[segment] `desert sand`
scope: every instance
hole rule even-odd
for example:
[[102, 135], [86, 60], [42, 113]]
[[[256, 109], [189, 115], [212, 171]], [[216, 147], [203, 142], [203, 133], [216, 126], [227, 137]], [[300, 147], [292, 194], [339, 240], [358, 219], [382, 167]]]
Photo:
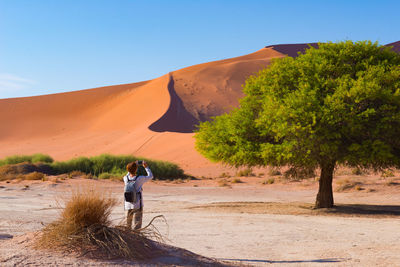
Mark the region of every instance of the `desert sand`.
[[[400, 209], [398, 205], [400, 198], [400, 187], [376, 187], [377, 192], [353, 191], [335, 194], [336, 203], [340, 205], [349, 204], [370, 204], [381, 209], [381, 213], [359, 214], [353, 211], [330, 215], [324, 214], [315, 215], [311, 209], [301, 207], [313, 204], [317, 189], [315, 182], [309, 181], [299, 183], [260, 185], [261, 177], [242, 178], [243, 183], [233, 184], [229, 187], [218, 187], [218, 180], [193, 180], [182, 183], [154, 181], [145, 185], [145, 210], [144, 223], [149, 222], [153, 216], [164, 215], [168, 224], [161, 220], [154, 222], [164, 236], [167, 244], [193, 252], [190, 257], [186, 255], [180, 259], [172, 251], [169, 258], [157, 259], [146, 264], [154, 264], [181, 266], [198, 266], [210, 263], [210, 259], [220, 261], [229, 266], [371, 266], [398, 266], [400, 259], [398, 251], [400, 244]], [[91, 184], [111, 190], [121, 204], [113, 211], [112, 217], [115, 224], [119, 224], [124, 217], [122, 201], [122, 182], [76, 179], [71, 179], [57, 182], [27, 181], [21, 182], [1, 183], [0, 224], [0, 266], [42, 266], [46, 265], [99, 266], [121, 266], [131, 264], [143, 264], [143, 262], [93, 260], [68, 254], [33, 250], [30, 246], [35, 237], [34, 233], [56, 218], [59, 211], [56, 201], [56, 196], [67, 195], [72, 186]], [[208, 262], [203, 259], [199, 255], [207, 257]]]

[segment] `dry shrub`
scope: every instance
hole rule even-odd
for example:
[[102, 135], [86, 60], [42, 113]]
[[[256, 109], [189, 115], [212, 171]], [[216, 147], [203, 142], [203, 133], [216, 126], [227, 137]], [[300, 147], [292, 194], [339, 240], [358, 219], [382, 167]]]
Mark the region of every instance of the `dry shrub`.
[[353, 175], [361, 175], [365, 174], [363, 170], [361, 168], [355, 167], [357, 168], [353, 168], [351, 172]]
[[242, 170], [241, 170], [236, 173], [236, 176], [243, 177], [255, 176], [254, 175], [254, 174], [251, 168], [247, 168]]
[[44, 180], [45, 176], [43, 173], [37, 172], [36, 171], [28, 174], [25, 174], [23, 177], [23, 179], [28, 180]]
[[284, 177], [289, 180], [298, 181], [304, 179], [316, 177], [315, 170], [311, 168], [301, 167], [292, 167], [285, 171], [284, 173]]
[[176, 184], [180, 184], [185, 183], [185, 180], [180, 178], [179, 179], [173, 180], [172, 183]]
[[[123, 181], [123, 177], [121, 176], [113, 176], [115, 177], [111, 177], [110, 180], [113, 181]], [[155, 181], [153, 180], [152, 180], [153, 182]]]
[[266, 180], [261, 183], [265, 185], [266, 184], [274, 184], [275, 183], [275, 179], [274, 178], [270, 178]]
[[229, 182], [225, 179], [220, 180], [218, 181], [218, 185], [221, 187], [230, 187], [230, 186]]
[[339, 192], [346, 191], [354, 188], [357, 190], [363, 190], [361, 186], [363, 184], [357, 181], [351, 180], [347, 178], [345, 179], [339, 180], [335, 183], [337, 184], [336, 191]]
[[384, 178], [393, 177], [395, 176], [392, 170], [388, 169], [387, 169], [383, 171], [382, 170], [381, 177]]
[[271, 168], [270, 170], [269, 168], [268, 175], [271, 176], [278, 176], [282, 174], [280, 170], [276, 168]]
[[224, 172], [220, 174], [219, 178], [230, 178], [231, 176], [229, 173], [225, 172]]
[[391, 181], [387, 181], [385, 184], [388, 186], [393, 186], [400, 185], [400, 183], [397, 182], [393, 180], [389, 180]]
[[34, 164], [27, 162], [23, 162], [25, 163], [12, 164], [0, 166], [0, 181], [17, 179], [24, 180], [24, 179], [31, 180], [41, 180], [45, 173], [51, 173], [51, 169], [48, 165], [39, 163]]
[[231, 183], [243, 183], [243, 181], [238, 178], [236, 178], [232, 180]]
[[81, 171], [78, 171], [74, 170], [76, 171], [71, 171], [68, 175], [69, 178], [86, 177], [86, 173], [85, 173]]
[[353, 188], [355, 188], [355, 190], [360, 191], [365, 189], [359, 185], [357, 185]]
[[159, 216], [155, 217], [146, 227], [136, 230], [131, 230], [121, 226], [111, 227], [110, 215], [113, 208], [117, 203], [115, 199], [111, 197], [111, 193], [105, 192], [96, 188], [92, 187], [73, 191], [71, 198], [66, 202], [58, 220], [48, 225], [42, 230], [42, 234], [36, 244], [36, 248], [56, 249], [74, 251], [100, 258], [122, 258], [136, 260], [151, 258], [160, 253], [157, 243], [148, 238], [161, 238], [161, 236], [152, 225], [153, 220]]

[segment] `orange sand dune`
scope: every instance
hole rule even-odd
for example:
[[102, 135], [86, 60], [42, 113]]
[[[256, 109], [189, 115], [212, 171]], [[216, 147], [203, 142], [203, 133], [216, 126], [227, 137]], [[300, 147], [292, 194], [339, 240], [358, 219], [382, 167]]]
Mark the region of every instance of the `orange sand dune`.
[[230, 110], [238, 105], [238, 99], [243, 96], [242, 85], [248, 77], [269, 64], [271, 59], [292, 55], [304, 50], [305, 44], [298, 45], [281, 45], [267, 47], [249, 55], [191, 66], [165, 75], [154, 80], [137, 83], [111, 86], [72, 92], [40, 96], [8, 99], [0, 99], [0, 157], [16, 154], [46, 153], [58, 160], [63, 160], [78, 156], [97, 155], [103, 153], [128, 154], [176, 162], [188, 172], [197, 175], [204, 173], [208, 176], [210, 169], [221, 166], [209, 162], [196, 152], [194, 148], [193, 130], [198, 122], [207, 120], [212, 116], [218, 115]]

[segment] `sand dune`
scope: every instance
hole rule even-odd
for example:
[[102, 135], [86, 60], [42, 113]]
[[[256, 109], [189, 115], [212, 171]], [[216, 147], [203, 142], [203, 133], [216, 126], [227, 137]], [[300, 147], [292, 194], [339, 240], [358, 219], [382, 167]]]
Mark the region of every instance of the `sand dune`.
[[[196, 65], [175, 71], [150, 81], [120, 85], [49, 95], [8, 99], [0, 99], [0, 157], [16, 154], [26, 154], [39, 152], [49, 154], [59, 161], [82, 155], [96, 155], [102, 153], [131, 154], [176, 162], [182, 166], [186, 171], [193, 172], [209, 167], [216, 167], [198, 154], [194, 149], [193, 131], [197, 122], [207, 120], [230, 110], [238, 105], [238, 99], [243, 96], [242, 85], [248, 77], [269, 64], [271, 59], [287, 56], [295, 56], [298, 51], [304, 51], [306, 44], [269, 46], [249, 55]], [[400, 46], [398, 42], [391, 44], [398, 50]]]

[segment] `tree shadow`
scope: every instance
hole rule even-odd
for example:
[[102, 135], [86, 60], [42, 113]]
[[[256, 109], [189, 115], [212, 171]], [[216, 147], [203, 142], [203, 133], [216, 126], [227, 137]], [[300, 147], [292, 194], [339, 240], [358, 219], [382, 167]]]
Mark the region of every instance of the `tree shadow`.
[[330, 258], [324, 259], [304, 260], [272, 260], [252, 259], [221, 259], [221, 258], [218, 260], [225, 261], [236, 261], [240, 262], [257, 263], [271, 263], [269, 264], [276, 263], [281, 263], [279, 264], [286, 263], [334, 263], [346, 261], [349, 259], [339, 258]]
[[378, 205], [356, 204], [339, 204], [341, 205], [336, 205], [332, 208], [324, 209], [319, 209], [328, 213], [340, 215], [367, 215], [374, 216], [378, 215], [383, 216], [400, 216], [400, 205]]
[[0, 240], [6, 239], [10, 239], [13, 238], [13, 235], [7, 234], [0, 234]]

